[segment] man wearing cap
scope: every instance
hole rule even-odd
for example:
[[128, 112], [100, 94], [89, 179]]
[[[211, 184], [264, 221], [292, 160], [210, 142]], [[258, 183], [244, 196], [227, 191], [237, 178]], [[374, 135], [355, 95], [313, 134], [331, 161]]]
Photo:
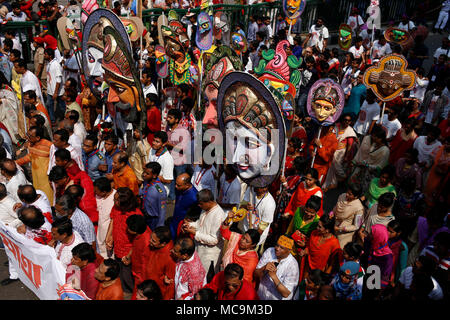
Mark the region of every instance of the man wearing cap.
[[57, 48], [57, 39], [53, 36], [44, 31], [39, 34], [39, 36], [34, 38], [34, 41], [45, 44], [45, 48], [49, 48], [54, 50], [55, 52], [55, 58], [56, 58], [58, 62], [60, 62], [62, 58], [60, 51]]
[[336, 293], [337, 300], [361, 300], [362, 296], [362, 292], [363, 278], [359, 276], [360, 270], [360, 264], [356, 262], [352, 261], [347, 261], [342, 265], [338, 274], [334, 278], [331, 283]]
[[286, 236], [282, 235], [275, 246], [267, 249], [262, 256], [256, 268], [254, 275], [260, 282], [257, 294], [261, 300], [291, 300], [297, 288], [299, 277], [299, 267], [296, 259], [292, 256], [291, 251], [294, 245], [294, 240]]

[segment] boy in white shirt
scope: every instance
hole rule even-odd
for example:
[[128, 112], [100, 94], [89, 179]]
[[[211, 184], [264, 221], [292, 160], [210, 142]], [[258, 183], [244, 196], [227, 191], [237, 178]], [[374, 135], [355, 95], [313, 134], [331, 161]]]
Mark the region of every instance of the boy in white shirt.
[[158, 162], [161, 166], [161, 172], [159, 178], [164, 185], [166, 189], [167, 194], [169, 195], [170, 190], [169, 188], [170, 184], [174, 178], [173, 177], [174, 165], [174, 161], [172, 156], [166, 147], [168, 141], [168, 137], [166, 131], [159, 131], [155, 133], [151, 149], [148, 156], [147, 162]]
[[385, 131], [387, 131], [386, 135], [386, 139], [389, 141], [393, 139], [397, 133], [397, 131], [401, 129], [402, 126], [399, 120], [397, 119], [398, 115], [398, 109], [394, 108], [387, 109], [386, 107], [385, 113], [382, 120], [380, 119], [378, 123], [382, 122], [382, 126]]
[[368, 89], [366, 99], [361, 107], [357, 120], [353, 127], [358, 135], [362, 136], [366, 135], [370, 133], [373, 127], [380, 117], [380, 105], [376, 102], [376, 98], [374, 93]]

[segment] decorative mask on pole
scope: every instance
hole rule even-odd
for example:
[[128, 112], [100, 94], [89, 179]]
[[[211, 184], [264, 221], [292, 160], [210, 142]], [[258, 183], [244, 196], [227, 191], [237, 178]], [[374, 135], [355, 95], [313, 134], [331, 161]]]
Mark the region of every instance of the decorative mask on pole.
[[344, 93], [342, 87], [331, 79], [327, 78], [325, 79], [321, 79], [315, 82], [309, 91], [307, 99], [307, 111], [313, 120], [321, 126], [328, 126], [333, 124], [340, 116], [344, 107], [345, 101]]
[[159, 78], [163, 78], [163, 79], [167, 77], [169, 73], [168, 70], [168, 58], [165, 51], [164, 47], [160, 45], [156, 45], [155, 48], [156, 66], [156, 70]]
[[206, 104], [204, 116], [202, 122], [205, 125], [209, 127], [218, 128], [217, 101], [217, 96], [221, 81], [226, 75], [234, 71], [244, 70], [243, 68], [241, 60], [231, 48], [224, 46], [218, 46], [211, 55], [204, 68], [205, 80], [204, 78], [203, 85], [204, 99], [206, 100]]
[[384, 102], [392, 100], [398, 96], [403, 90], [410, 90], [414, 87], [416, 76], [415, 72], [411, 70], [407, 70], [407, 60], [402, 56], [393, 54], [384, 57], [379, 61], [377, 66], [370, 67], [365, 71], [363, 81], [366, 87], [371, 88], [375, 95]]
[[238, 55], [240, 55], [246, 52], [248, 48], [247, 40], [242, 34], [237, 32], [233, 32], [231, 36], [231, 44], [230, 42], [231, 47], [235, 50]]
[[286, 21], [290, 24], [295, 24], [297, 18], [299, 18], [303, 12], [305, 8], [306, 4], [306, 0], [283, 0], [282, 4], [284, 13], [285, 13], [286, 17]]
[[288, 55], [286, 50], [289, 46], [288, 40], [284, 40], [279, 42], [275, 50], [271, 49], [262, 52], [262, 58], [259, 63], [258, 67], [255, 68], [255, 72], [258, 76], [259, 80], [263, 82], [272, 93], [277, 100], [285, 120], [286, 130], [290, 129], [289, 125], [294, 116], [294, 111], [295, 103], [294, 99], [296, 95], [296, 87], [299, 83], [301, 79], [301, 74], [298, 69], [302, 63], [302, 59], [298, 59], [293, 55]]
[[350, 26], [346, 24], [342, 24], [339, 26], [338, 35], [339, 36], [338, 41], [339, 46], [342, 50], [346, 51], [351, 47], [352, 43], [352, 30]]
[[244, 182], [254, 187], [265, 187], [271, 184], [279, 174], [285, 150], [285, 130], [283, 118], [278, 105], [272, 94], [262, 82], [245, 72], [232, 72], [225, 76], [221, 83], [217, 100], [218, 122], [224, 138], [224, 144], [227, 160], [235, 166], [240, 177]]
[[212, 19], [210, 15], [203, 11], [197, 16], [197, 22], [196, 43], [198, 48], [203, 51], [211, 48], [213, 42]]
[[146, 124], [146, 114], [142, 88], [138, 73], [134, 65], [134, 62], [131, 56], [131, 52], [127, 48], [126, 41], [128, 37], [124, 39], [120, 33], [114, 28], [110, 26], [106, 26], [103, 30], [104, 54], [102, 66], [105, 71], [104, 78], [109, 86], [108, 102], [115, 104], [118, 110], [122, 113], [122, 117], [126, 122], [133, 123], [138, 130], [142, 130]]
[[385, 39], [389, 42], [398, 43], [396, 44], [402, 45], [406, 44], [409, 40], [411, 36], [410, 33], [406, 30], [401, 29], [394, 27], [390, 27], [385, 31], [384, 35]]

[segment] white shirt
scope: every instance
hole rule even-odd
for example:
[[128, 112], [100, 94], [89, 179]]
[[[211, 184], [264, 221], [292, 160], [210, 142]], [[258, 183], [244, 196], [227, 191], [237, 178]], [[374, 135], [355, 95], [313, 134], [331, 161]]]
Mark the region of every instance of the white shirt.
[[[167, 149], [160, 155], [158, 156], [157, 157], [156, 152], [157, 151], [152, 148], [151, 147], [148, 158], [148, 162], [158, 162], [161, 166], [161, 171], [160, 175], [166, 180], [172, 180], [174, 179], [173, 174], [174, 166], [174, 162], [173, 158], [170, 153]], [[168, 184], [164, 184], [164, 185], [166, 189], [167, 195], [169, 195], [169, 186]]]
[[433, 56], [434, 58], [438, 59], [441, 54], [445, 54], [448, 57], [450, 57], [450, 48], [445, 49], [441, 47], [439, 47], [435, 52]]
[[223, 210], [218, 204], [208, 212], [202, 211], [202, 212], [197, 223], [197, 228], [195, 236], [196, 249], [200, 259], [206, 271], [208, 271], [212, 260], [215, 266], [217, 265], [220, 254], [223, 247], [223, 242], [220, 230], [221, 225], [227, 216]]
[[78, 153], [82, 154], [82, 140], [74, 133], [70, 135], [68, 142]]
[[329, 34], [328, 30], [324, 25], [320, 28], [316, 28], [316, 25], [311, 26], [310, 31], [309, 33], [312, 34], [311, 38], [310, 38], [308, 46], [313, 46], [317, 45], [318, 46], [321, 51], [323, 47], [323, 43], [324, 39], [328, 39], [329, 38]]
[[[177, 262], [176, 267], [174, 280], [175, 294], [175, 300], [179, 300], [182, 296], [190, 292], [189, 287], [189, 279], [185, 279], [184, 278], [185, 282], [182, 282], [180, 270], [183, 265], [187, 263], [189, 263], [193, 261], [196, 253], [194, 253], [191, 258], [187, 259], [189, 260], [181, 261]], [[203, 282], [203, 286], [207, 285], [206, 276], [206, 272], [205, 275]], [[187, 296], [189, 297], [183, 300], [191, 300], [192, 297]]]
[[29, 86], [28, 90], [32, 90], [36, 92], [37, 98], [41, 101], [45, 101], [42, 95], [41, 87], [38, 79], [31, 71], [27, 70], [22, 76], [20, 82], [21, 87], [23, 91], [24, 91], [25, 86]]
[[[71, 158], [76, 162], [80, 169], [84, 171], [84, 165], [82, 159], [82, 154], [75, 148], [71, 145], [70, 145], [66, 148], [71, 154]], [[47, 174], [49, 174], [52, 168], [56, 165], [55, 162], [55, 153], [57, 149], [54, 145], [53, 143], [50, 148], [50, 152], [49, 159], [50, 157], [49, 164]]]
[[214, 178], [214, 174], [216, 173], [216, 170], [214, 166], [212, 166], [208, 169], [202, 168], [198, 165], [194, 165], [194, 171], [191, 180], [192, 185], [198, 190], [196, 191], [200, 191], [204, 189], [209, 189], [213, 194], [216, 198], [216, 182]]
[[407, 22], [409, 23], [403, 24], [403, 22], [400, 22], [398, 26], [399, 29], [411, 31], [414, 27], [415, 29], [415, 24], [411, 21]]
[[355, 16], [357, 17], [353, 16], [349, 16], [347, 22], [347, 24], [351, 27], [353, 35], [355, 35], [356, 29], [359, 26], [357, 25], [361, 26], [365, 23], [360, 15]]
[[392, 50], [389, 43], [387, 41], [384, 46], [379, 43], [379, 40], [375, 40], [373, 44], [372, 51], [372, 55], [374, 59], [380, 59], [380, 58], [390, 54], [392, 53]]
[[417, 75], [414, 88], [410, 91], [410, 97], [414, 97], [418, 99], [422, 104], [425, 94], [425, 93], [429, 83], [429, 80], [424, 79], [420, 79]]
[[421, 162], [425, 162], [429, 164], [432, 163], [433, 160], [431, 156], [434, 151], [441, 146], [442, 146], [441, 142], [436, 139], [433, 143], [429, 145], [426, 142], [428, 137], [424, 136], [419, 136], [415, 141], [413, 145], [413, 148], [418, 150], [418, 159], [419, 163]]
[[448, 12], [450, 11], [450, 0], [445, 0], [442, 4], [442, 6], [441, 11]]
[[366, 135], [371, 123], [375, 120], [379, 120], [380, 116], [380, 107], [379, 105], [376, 101], [372, 104], [368, 104], [366, 100], [362, 104], [359, 114], [358, 118], [353, 128], [357, 133], [362, 135]]
[[18, 189], [20, 185], [30, 185], [30, 182], [28, 182], [23, 172], [19, 169], [18, 168], [16, 175], [13, 176], [5, 185], [9, 196], [11, 196], [16, 202], [17, 203], [21, 202], [17, 194]]
[[22, 224], [22, 223], [18, 218], [17, 212], [14, 211], [13, 208], [16, 203], [15, 199], [10, 196], [11, 195], [7, 195], [1, 200], [0, 201], [0, 221], [7, 225], [11, 226], [11, 227], [15, 228]]
[[154, 85], [152, 84], [154, 83], [150, 83], [150, 85], [143, 88], [144, 96], [145, 99], [149, 93], [153, 93], [157, 95], [157, 91]]
[[71, 264], [72, 254], [72, 249], [79, 244], [84, 242], [80, 235], [79, 235], [77, 231], [73, 230], [73, 234], [74, 236], [70, 242], [66, 244], [64, 244], [58, 241], [55, 250], [58, 261], [59, 259], [63, 265], [65, 269]]
[[78, 122], [74, 124], [74, 135], [78, 136], [79, 140], [83, 142], [87, 135], [87, 132], [83, 123], [82, 122]]
[[59, 92], [58, 91], [58, 96], [62, 96], [64, 94], [63, 77], [63, 71], [62, 67], [56, 58], [55, 58], [47, 64], [47, 94], [49, 95], [53, 95], [55, 91], [57, 82], [58, 83], [60, 83]]
[[[413, 273], [413, 268], [414, 267], [410, 266], [403, 270], [398, 281], [404, 285], [405, 289], [409, 290], [411, 286], [413, 279], [414, 274]], [[434, 286], [430, 293], [429, 292], [428, 297], [432, 300], [441, 300], [444, 298], [442, 289], [438, 282], [432, 277], [431, 278]]]
[[113, 189], [111, 194], [106, 198], [101, 198], [95, 195], [99, 215], [98, 220], [98, 227], [97, 231], [96, 242], [98, 249], [99, 254], [106, 258], [107, 258], [106, 243], [106, 237], [109, 225], [111, 220], [110, 217], [110, 213], [114, 205], [114, 196], [117, 190]]
[[[262, 300], [291, 300], [294, 292], [298, 285], [299, 277], [299, 268], [297, 260], [290, 253], [288, 257], [280, 261], [277, 267], [277, 276], [283, 285], [290, 291], [290, 295], [285, 298], [279, 293], [274, 282], [267, 273], [262, 278], [257, 293], [259, 298]], [[272, 247], [266, 250], [261, 257], [257, 265], [256, 269], [260, 269], [270, 262], [278, 262], [278, 259], [275, 254], [275, 249]]]
[[440, 96], [438, 95], [433, 95], [433, 96], [427, 109], [424, 122], [430, 124], [432, 123], [434, 113], [436, 110], [436, 103]]
[[359, 49], [356, 48], [356, 46], [352, 46], [349, 50], [353, 55], [355, 59], [359, 58], [363, 55], [364, 51], [364, 46], [361, 45]]
[[[390, 121], [387, 114], [386, 113], [383, 117], [382, 124], [383, 129], [385, 129], [386, 133], [386, 138], [389, 139], [394, 136], [395, 136], [398, 130], [401, 129], [402, 126], [399, 120], [397, 119]], [[378, 122], [379, 124], [380, 122], [381, 118]]]
[[[265, 222], [269, 224], [264, 230], [260, 237], [259, 245], [264, 243], [267, 237], [270, 228], [270, 224], [273, 222], [274, 214], [276, 208], [276, 204], [271, 194], [268, 191], [262, 198], [258, 199], [254, 190], [254, 188], [248, 188], [244, 196], [244, 200], [252, 204], [255, 209], [251, 212], [249, 211], [243, 221], [243, 228], [245, 232], [249, 229], [258, 229], [261, 222]], [[251, 223], [250, 225], [249, 218], [251, 218]]]
[[36, 201], [30, 204], [29, 205], [23, 202], [22, 203], [23, 206], [34, 206], [38, 208], [44, 213], [50, 213], [51, 215], [52, 211], [51, 206], [48, 198], [44, 192], [40, 190], [36, 190], [36, 193], [41, 196], [36, 200]]

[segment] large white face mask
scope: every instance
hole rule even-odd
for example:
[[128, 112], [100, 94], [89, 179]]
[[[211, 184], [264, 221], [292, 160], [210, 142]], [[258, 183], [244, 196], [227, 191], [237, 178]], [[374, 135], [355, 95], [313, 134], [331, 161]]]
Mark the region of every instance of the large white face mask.
[[[274, 147], [272, 143], [268, 145], [259, 138], [255, 133], [243, 126], [238, 121], [231, 121], [226, 124], [227, 159], [232, 159], [232, 163], [237, 165], [239, 175], [241, 178], [248, 179], [256, 177], [264, 173], [265, 169], [269, 166], [270, 161], [274, 153]], [[231, 155], [227, 156], [230, 151]]]
[[103, 52], [98, 49], [94, 47], [89, 47], [87, 54], [87, 62], [89, 71], [89, 75], [92, 77], [99, 77], [103, 76], [104, 71], [102, 66]]

